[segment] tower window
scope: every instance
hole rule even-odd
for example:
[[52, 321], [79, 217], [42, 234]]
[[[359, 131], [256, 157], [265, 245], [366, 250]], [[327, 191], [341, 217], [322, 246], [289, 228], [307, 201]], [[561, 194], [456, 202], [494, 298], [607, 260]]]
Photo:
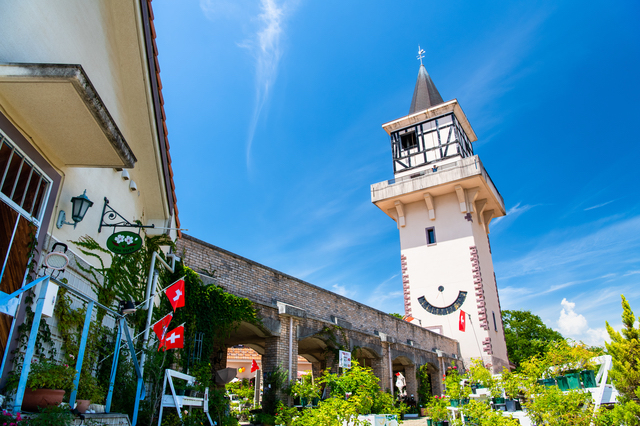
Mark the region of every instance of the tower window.
[[412, 148], [417, 146], [417, 140], [415, 131], [410, 131], [400, 135], [401, 145], [402, 149], [405, 150]]
[[496, 332], [498, 331], [497, 328], [497, 324], [496, 320], [495, 313], [496, 312], [492, 311], [494, 326], [494, 328]]
[[430, 228], [426, 228], [426, 240], [428, 245], [436, 244], [435, 229], [434, 227], [428, 227]]

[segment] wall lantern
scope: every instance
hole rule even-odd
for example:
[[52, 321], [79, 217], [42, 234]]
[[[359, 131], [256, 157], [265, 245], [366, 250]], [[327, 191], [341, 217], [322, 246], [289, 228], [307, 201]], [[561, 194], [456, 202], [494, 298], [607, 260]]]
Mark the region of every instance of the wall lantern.
[[78, 223], [82, 221], [87, 211], [93, 204], [86, 195], [86, 188], [82, 195], [71, 198], [72, 206], [72, 215], [73, 223], [66, 222], [66, 214], [62, 209], [59, 213], [58, 219], [56, 225], [59, 230], [64, 224], [71, 225], [75, 228]]
[[123, 315], [132, 314], [130, 313], [135, 313], [137, 309], [134, 302], [130, 300], [126, 301], [121, 301], [120, 304], [120, 313]]

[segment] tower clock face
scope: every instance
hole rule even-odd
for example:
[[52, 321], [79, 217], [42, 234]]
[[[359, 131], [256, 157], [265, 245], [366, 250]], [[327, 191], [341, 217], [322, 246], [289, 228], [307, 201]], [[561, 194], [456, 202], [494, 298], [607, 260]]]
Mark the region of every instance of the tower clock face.
[[458, 291], [456, 295], [454, 291], [445, 291], [444, 286], [439, 286], [436, 292], [432, 292], [429, 295], [429, 300], [424, 296], [419, 297], [418, 300], [419, 304], [428, 312], [435, 315], [448, 315], [458, 310], [464, 302], [467, 296], [467, 291]]

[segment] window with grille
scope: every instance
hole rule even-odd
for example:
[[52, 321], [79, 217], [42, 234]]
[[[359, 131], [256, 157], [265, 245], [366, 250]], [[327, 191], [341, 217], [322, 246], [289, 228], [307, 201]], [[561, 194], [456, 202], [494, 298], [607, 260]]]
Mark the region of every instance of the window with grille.
[[19, 212], [39, 225], [49, 192], [52, 181], [12, 143], [7, 137], [0, 133], [0, 198]]

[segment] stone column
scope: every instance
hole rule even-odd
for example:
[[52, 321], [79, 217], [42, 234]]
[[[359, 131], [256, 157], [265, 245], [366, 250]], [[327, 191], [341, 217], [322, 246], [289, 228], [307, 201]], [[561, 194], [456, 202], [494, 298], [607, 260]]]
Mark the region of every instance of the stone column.
[[[286, 375], [284, 386], [288, 386], [288, 376], [293, 380], [297, 379], [298, 360], [298, 343], [295, 331], [297, 328], [297, 318], [290, 316], [280, 316], [281, 327], [279, 336], [270, 337], [266, 338], [265, 353], [262, 358], [263, 365], [262, 366], [264, 374], [272, 373], [278, 366]], [[287, 396], [280, 390], [277, 395], [280, 400], [287, 401]], [[291, 357], [291, 372], [289, 369], [290, 355]], [[267, 381], [265, 381], [265, 386], [268, 386]], [[293, 322], [293, 327], [290, 326]]]
[[406, 383], [406, 393], [409, 398], [412, 394], [417, 402], [417, 393], [417, 386], [416, 369], [416, 365], [406, 365], [404, 368], [404, 372]]

